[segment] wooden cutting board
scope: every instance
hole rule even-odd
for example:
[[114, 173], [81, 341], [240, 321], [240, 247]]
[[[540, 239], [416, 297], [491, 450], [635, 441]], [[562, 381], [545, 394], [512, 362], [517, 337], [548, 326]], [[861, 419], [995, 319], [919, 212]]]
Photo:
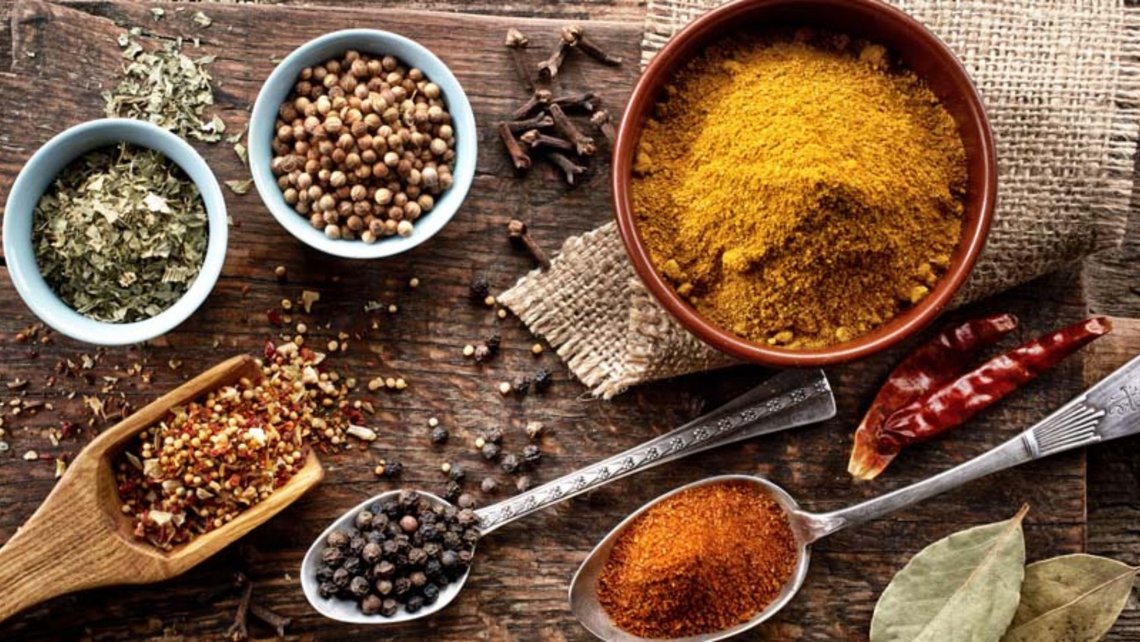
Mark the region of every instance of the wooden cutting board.
[[[112, 410], [126, 401], [137, 407], [223, 356], [256, 350], [279, 333], [265, 313], [308, 288], [322, 293], [312, 315], [297, 315], [319, 346], [342, 331], [353, 334], [349, 351], [332, 359], [337, 368], [363, 382], [377, 376], [403, 376], [411, 386], [401, 393], [361, 393], [380, 409], [369, 424], [382, 435], [376, 443], [324, 458], [328, 471], [324, 484], [283, 515], [203, 566], [159, 587], [101, 590], [56, 600], [0, 626], [0, 640], [107, 639], [219, 639], [231, 620], [237, 592], [222, 592], [239, 569], [256, 581], [255, 600], [295, 619], [289, 631], [305, 640], [373, 640], [380, 631], [324, 621], [304, 603], [297, 574], [304, 549], [332, 518], [362, 498], [398, 485], [442, 491], [441, 461], [458, 461], [467, 471], [471, 490], [494, 469], [482, 463], [471, 444], [480, 429], [502, 427], [507, 451], [522, 448], [524, 423], [538, 419], [550, 428], [535, 481], [547, 480], [659, 434], [765, 378], [765, 371], [745, 367], [637, 388], [609, 403], [591, 400], [548, 351], [536, 359], [529, 334], [514, 318], [501, 321], [466, 299], [473, 272], [483, 273], [502, 290], [530, 268], [529, 259], [512, 250], [503, 233], [507, 219], [524, 218], [547, 249], [610, 218], [606, 166], [597, 161], [581, 186], [568, 189], [553, 170], [540, 164], [525, 178], [515, 178], [492, 127], [527, 97], [512, 73], [501, 39], [510, 25], [530, 35], [538, 60], [555, 42], [561, 22], [405, 11], [198, 4], [167, 5], [157, 21], [146, 4], [83, 1], [65, 6], [21, 0], [12, 9], [11, 73], [0, 74], [0, 200], [23, 163], [38, 146], [65, 127], [103, 115], [101, 93], [113, 87], [122, 61], [116, 39], [129, 26], [140, 26], [149, 45], [171, 37], [200, 38], [200, 53], [214, 55], [217, 110], [232, 133], [243, 128], [261, 82], [281, 57], [312, 36], [352, 26], [388, 29], [412, 37], [438, 53], [454, 71], [469, 95], [480, 128], [478, 172], [470, 196], [455, 220], [431, 242], [395, 259], [362, 263], [324, 257], [298, 244], [274, 222], [255, 194], [226, 194], [234, 225], [224, 274], [203, 309], [176, 331], [151, 345], [102, 351], [94, 368], [45, 387], [58, 361], [97, 355], [92, 348], [56, 336], [47, 344], [15, 342], [15, 333], [35, 322], [0, 269], [0, 289], [10, 310], [0, 318], [0, 378], [29, 380], [24, 399], [51, 402], [56, 410], [5, 418], [10, 451], [0, 455], [0, 541], [10, 537], [54, 484], [52, 458], [80, 448], [101, 424], [54, 447], [42, 433], [67, 418], [85, 425], [90, 413], [83, 396], [106, 398]], [[879, 482], [854, 485], [845, 472], [851, 429], [900, 352], [830, 371], [841, 414], [831, 422], [707, 454], [626, 480], [497, 532], [482, 545], [465, 594], [444, 612], [423, 623], [383, 631], [404, 639], [590, 639], [570, 616], [565, 597], [571, 575], [593, 544], [627, 513], [663, 491], [711, 474], [742, 472], [769, 475], [813, 510], [834, 509], [926, 477], [999, 443], [1079, 392], [1085, 372], [1079, 356], [947, 439], [907, 452]], [[1024, 501], [1032, 506], [1026, 528], [1030, 558], [1083, 550], [1085, 534], [1084, 454], [1073, 453], [986, 479], [892, 517], [841, 534], [820, 544], [803, 593], [761, 634], [771, 639], [859, 640], [865, 638], [876, 596], [911, 555], [933, 540], [963, 527], [1009, 518]], [[618, 113], [636, 79], [640, 36], [639, 24], [588, 23], [587, 32], [628, 62], [615, 69], [575, 59], [560, 77], [565, 90], [593, 89]], [[1082, 287], [1074, 275], [1058, 275], [969, 310], [1012, 310], [1024, 320], [1017, 341], [1084, 315]], [[546, 395], [503, 398], [497, 383], [531, 373], [541, 364], [556, 372], [556, 383]], [[228, 144], [196, 145], [222, 181], [248, 178], [248, 172]], [[494, 332], [503, 334], [503, 356], [480, 369], [461, 356], [462, 347]], [[400, 482], [379, 481], [371, 471], [381, 459], [399, 459], [406, 469]], [[444, 448], [429, 445], [427, 422], [433, 415], [452, 431]], [[399, 304], [399, 314], [363, 312], [370, 300]], [[151, 375], [148, 383], [123, 371], [137, 362]], [[202, 30], [190, 18], [199, 8], [214, 21]], [[106, 376], [119, 378], [114, 393], [101, 393]], [[289, 269], [285, 283], [273, 278], [277, 264]], [[422, 284], [414, 291], [404, 285], [414, 275]], [[4, 402], [21, 393], [0, 388]], [[46, 460], [22, 460], [31, 449]]]

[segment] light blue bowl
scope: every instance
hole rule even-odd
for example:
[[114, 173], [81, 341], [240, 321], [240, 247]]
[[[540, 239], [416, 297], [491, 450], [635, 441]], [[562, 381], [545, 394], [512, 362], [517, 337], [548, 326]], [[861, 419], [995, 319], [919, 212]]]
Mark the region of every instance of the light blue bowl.
[[[21, 170], [9, 194], [3, 218], [3, 247], [10, 276], [20, 296], [37, 317], [58, 332], [78, 340], [101, 345], [124, 345], [148, 340], [170, 331], [192, 315], [211, 292], [222, 270], [228, 239], [227, 213], [222, 192], [215, 177], [202, 157], [185, 141], [160, 127], [141, 121], [126, 119], [103, 119], [83, 123], [58, 134], [39, 149]], [[34, 210], [42, 195], [63, 169], [88, 152], [122, 142], [156, 150], [178, 165], [196, 185], [204, 201], [208, 218], [208, 248], [199, 274], [181, 299], [155, 317], [133, 323], [108, 323], [89, 318], [73, 310], [57, 296], [41, 275], [33, 247], [33, 226]]]
[[[477, 132], [473, 113], [468, 99], [459, 82], [444, 63], [425, 47], [403, 36], [379, 30], [353, 29], [330, 33], [305, 43], [288, 55], [272, 72], [261, 89], [251, 115], [249, 138], [249, 157], [252, 173], [259, 195], [272, 214], [287, 231], [307, 245], [334, 256], [365, 259], [392, 256], [416, 247], [438, 233], [455, 215], [466, 196], [473, 180], [477, 157]], [[303, 69], [340, 56], [350, 49], [373, 55], [394, 55], [407, 66], [421, 69], [425, 76], [440, 87], [449, 112], [456, 139], [456, 154], [452, 186], [437, 198], [433, 209], [416, 220], [412, 234], [407, 237], [383, 237], [371, 245], [358, 240], [330, 239], [286, 203], [270, 167], [273, 154], [271, 147], [275, 121], [281, 104], [286, 100]]]

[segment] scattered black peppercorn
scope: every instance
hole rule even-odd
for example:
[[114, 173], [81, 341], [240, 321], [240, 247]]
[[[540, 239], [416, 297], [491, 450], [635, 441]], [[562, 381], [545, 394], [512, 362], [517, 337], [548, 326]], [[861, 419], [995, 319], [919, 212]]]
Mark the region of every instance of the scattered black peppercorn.
[[383, 473], [385, 477], [390, 478], [398, 477], [402, 472], [403, 468], [401, 463], [398, 461], [389, 461], [384, 464]]
[[537, 464], [541, 458], [541, 452], [538, 446], [534, 444], [529, 444], [523, 448], [522, 455], [524, 461], [529, 465]]
[[483, 437], [486, 442], [493, 443], [497, 445], [501, 444], [503, 440], [503, 431], [496, 427], [487, 430], [483, 433]]
[[544, 392], [549, 389], [552, 382], [552, 374], [548, 368], [540, 368], [535, 374], [533, 380], [536, 392]]
[[484, 459], [491, 461], [495, 460], [500, 455], [500, 446], [495, 443], [489, 442], [484, 445], [481, 450], [481, 453]]
[[518, 395], [523, 395], [528, 394], [531, 383], [530, 379], [523, 377], [518, 377], [513, 380], [512, 384], [512, 388]]
[[453, 481], [449, 481], [446, 488], [445, 497], [448, 501], [456, 502], [462, 493], [462, 486], [457, 482]]
[[451, 481], [460, 482], [465, 478], [465, 472], [461, 466], [457, 464], [452, 464], [450, 469], [448, 473], [448, 476]]
[[480, 344], [474, 348], [473, 359], [478, 363], [482, 363], [493, 357], [493, 351], [485, 344]]
[[476, 275], [472, 281], [469, 292], [472, 301], [482, 304], [490, 294], [490, 285], [486, 278], [481, 275]]
[[432, 444], [441, 445], [446, 443], [449, 437], [449, 433], [447, 429], [442, 426], [437, 426], [432, 431], [430, 436]]
[[465, 493], [460, 495], [457, 501], [457, 506], [462, 509], [472, 509], [476, 504], [474, 496], [467, 493]]
[[487, 346], [493, 353], [497, 353], [501, 346], [501, 335], [495, 333], [490, 336], [485, 342]]
[[495, 479], [491, 477], [487, 477], [482, 480], [480, 487], [483, 493], [491, 494], [497, 490], [497, 483]]
[[500, 461], [500, 466], [503, 471], [509, 474], [512, 474], [518, 472], [521, 463], [519, 458], [517, 455], [509, 453], [503, 456]]

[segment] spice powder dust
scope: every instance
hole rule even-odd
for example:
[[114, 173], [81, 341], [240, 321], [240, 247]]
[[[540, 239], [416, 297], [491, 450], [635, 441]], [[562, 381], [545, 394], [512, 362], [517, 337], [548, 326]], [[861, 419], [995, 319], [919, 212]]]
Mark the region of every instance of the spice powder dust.
[[597, 589], [599, 601], [616, 625], [629, 633], [648, 638], [675, 638], [719, 631], [751, 619], [777, 597], [795, 569], [798, 554], [795, 539], [784, 511], [765, 491], [754, 484], [742, 482], [721, 482], [695, 487], [668, 498], [646, 511], [619, 536], [599, 577]]
[[710, 47], [678, 72], [645, 128], [635, 161], [632, 199], [639, 230], [658, 269], [688, 301], [713, 322], [749, 340], [798, 349], [818, 348], [853, 339], [870, 331], [926, 297], [948, 265], [960, 237], [966, 179], [965, 151], [953, 120], [924, 82], [892, 61], [884, 47], [802, 29], [787, 37], [740, 37]]

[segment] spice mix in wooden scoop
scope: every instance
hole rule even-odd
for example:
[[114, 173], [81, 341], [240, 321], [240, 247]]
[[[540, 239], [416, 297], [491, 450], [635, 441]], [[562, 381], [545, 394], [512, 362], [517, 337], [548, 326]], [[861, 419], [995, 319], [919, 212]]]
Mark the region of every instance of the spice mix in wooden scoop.
[[711, 46], [679, 71], [644, 130], [635, 163], [632, 195], [637, 224], [655, 265], [686, 299], [711, 321], [749, 340], [793, 348], [817, 348], [847, 341], [867, 333], [925, 297], [946, 269], [960, 236], [967, 168], [964, 148], [953, 119], [922, 80], [896, 64], [882, 46], [802, 29], [794, 34], [740, 37]]

